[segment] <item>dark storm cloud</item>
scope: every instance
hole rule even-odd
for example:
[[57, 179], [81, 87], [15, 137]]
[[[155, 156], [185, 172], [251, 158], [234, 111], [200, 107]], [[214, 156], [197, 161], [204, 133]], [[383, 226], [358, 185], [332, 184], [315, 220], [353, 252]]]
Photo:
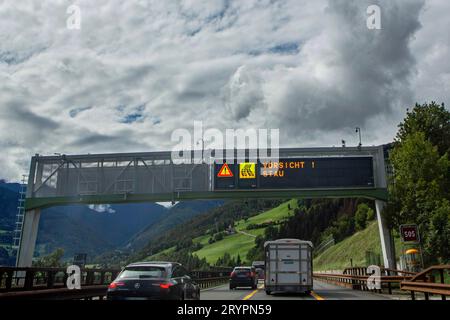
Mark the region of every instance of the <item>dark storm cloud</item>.
[[369, 3], [361, 1], [330, 1], [326, 13], [330, 23], [327, 28], [332, 28], [325, 38], [333, 47], [333, 51], [323, 57], [328, 69], [333, 70], [331, 82], [318, 80], [303, 74], [294, 75], [286, 84], [284, 95], [280, 100], [280, 108], [275, 112], [280, 122], [289, 126], [288, 131], [296, 133], [313, 129], [332, 130], [363, 125], [374, 116], [381, 114], [388, 115], [400, 105], [406, 108], [411, 101], [407, 97], [413, 95], [409, 85], [410, 77], [414, 71], [416, 62], [409, 47], [412, 37], [420, 27], [419, 16], [424, 1], [411, 1], [402, 5], [385, 1], [379, 4], [382, 11], [382, 30], [370, 30], [366, 28], [365, 9]]
[[60, 127], [58, 123], [44, 116], [37, 115], [31, 110], [31, 106], [24, 105], [25, 101], [9, 101], [0, 109], [0, 113], [4, 119], [9, 119], [11, 127], [12, 126], [16, 125], [20, 122], [22, 126], [26, 126], [25, 130], [30, 130], [30, 128], [36, 128], [36, 130], [42, 131], [46, 130], [49, 131], [54, 130]]
[[[169, 150], [173, 147], [170, 134], [177, 128], [191, 128], [194, 120], [203, 120], [206, 126], [223, 130], [227, 128], [280, 128], [281, 146], [330, 146], [344, 139], [352, 145], [355, 125], [363, 129], [363, 144], [379, 144], [391, 141], [407, 107], [417, 101], [438, 100], [450, 105], [450, 40], [448, 36], [450, 4], [448, 0], [423, 1], [353, 0], [338, 1], [262, 0], [229, 1], [223, 0], [160, 1], [78, 0], [82, 16], [81, 30], [65, 29], [67, 1], [42, 1], [37, 5], [25, 5], [16, 0], [3, 0], [0, 9], [0, 132], [4, 158], [0, 158], [0, 178], [17, 179], [27, 168], [23, 164], [36, 152], [42, 154]], [[367, 5], [380, 5], [382, 30], [367, 30]]]
[[134, 138], [132, 130], [122, 130], [115, 134], [101, 134], [90, 131], [87, 131], [78, 135], [79, 136], [67, 144], [67, 148], [74, 148], [77, 150], [85, 150], [89, 152], [108, 152], [108, 150], [115, 150], [115, 152], [124, 152], [136, 150], [146, 150], [149, 146], [139, 140]]

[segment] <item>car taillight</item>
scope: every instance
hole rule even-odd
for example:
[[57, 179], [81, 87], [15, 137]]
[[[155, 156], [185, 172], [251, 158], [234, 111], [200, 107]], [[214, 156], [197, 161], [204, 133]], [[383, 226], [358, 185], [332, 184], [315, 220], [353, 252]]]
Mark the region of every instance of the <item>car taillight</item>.
[[235, 271], [234, 273], [233, 271], [230, 276], [231, 277], [235, 277], [236, 275]]
[[119, 286], [123, 286], [126, 284], [122, 282], [113, 282], [107, 287], [110, 289], [114, 289], [118, 287]]
[[168, 289], [172, 286], [174, 285], [171, 283], [161, 283], [160, 286], [161, 289]]
[[255, 272], [251, 272], [251, 277], [254, 277], [255, 276]]

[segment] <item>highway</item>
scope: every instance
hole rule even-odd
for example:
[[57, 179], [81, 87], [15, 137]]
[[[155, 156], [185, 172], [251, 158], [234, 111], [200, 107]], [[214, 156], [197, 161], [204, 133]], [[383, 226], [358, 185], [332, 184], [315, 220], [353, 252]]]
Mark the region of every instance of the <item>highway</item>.
[[338, 286], [315, 280], [313, 290], [311, 294], [277, 294], [267, 295], [264, 290], [264, 285], [260, 283], [257, 290], [255, 290], [244, 288], [240, 288], [233, 290], [229, 289], [228, 284], [220, 286], [214, 288], [206, 289], [201, 292], [201, 300], [384, 300], [389, 299], [386, 296], [365, 291], [360, 291]]

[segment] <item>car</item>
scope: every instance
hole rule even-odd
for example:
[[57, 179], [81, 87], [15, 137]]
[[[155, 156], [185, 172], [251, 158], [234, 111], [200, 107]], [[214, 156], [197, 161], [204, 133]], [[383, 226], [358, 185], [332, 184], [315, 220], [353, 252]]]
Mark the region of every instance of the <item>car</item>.
[[189, 275], [187, 270], [179, 263], [173, 262], [164, 262], [156, 261], [154, 262], [139, 262], [128, 265], [122, 270], [114, 281], [109, 285], [106, 296], [108, 300], [200, 300], [200, 288]]
[[231, 273], [229, 281], [229, 286], [230, 290], [234, 289], [238, 287], [250, 287], [256, 290], [258, 282], [258, 278], [254, 267], [235, 267]]
[[259, 281], [260, 280], [264, 280], [264, 269], [260, 268], [256, 268], [256, 273]]

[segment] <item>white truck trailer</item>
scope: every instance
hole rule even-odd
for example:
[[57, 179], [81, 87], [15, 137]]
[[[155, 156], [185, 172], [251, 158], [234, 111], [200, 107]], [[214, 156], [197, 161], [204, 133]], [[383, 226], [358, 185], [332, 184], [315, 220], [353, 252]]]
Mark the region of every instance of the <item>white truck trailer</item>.
[[265, 252], [265, 288], [266, 294], [270, 294], [274, 292], [304, 292], [308, 293], [312, 290], [313, 286], [312, 252], [313, 246], [310, 241], [304, 241], [297, 239], [280, 239], [278, 240], [265, 242], [264, 246]]

